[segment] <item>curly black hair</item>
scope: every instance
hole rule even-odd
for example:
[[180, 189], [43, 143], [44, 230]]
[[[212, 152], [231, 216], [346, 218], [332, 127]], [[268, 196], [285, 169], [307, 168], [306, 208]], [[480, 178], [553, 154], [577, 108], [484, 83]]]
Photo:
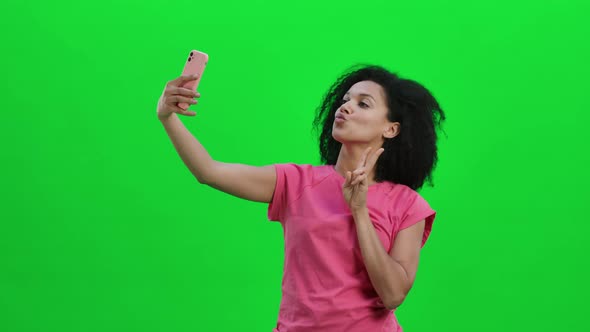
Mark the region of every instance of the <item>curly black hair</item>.
[[437, 126], [440, 130], [442, 123], [445, 119], [445, 114], [432, 94], [423, 86], [415, 81], [399, 77], [397, 73], [393, 73], [381, 66], [361, 64], [351, 67], [335, 81], [323, 98], [321, 105], [317, 109], [317, 113], [313, 122], [313, 127], [316, 133], [321, 129], [321, 134], [319, 138], [319, 146], [321, 157], [321, 163], [335, 166], [342, 143], [335, 140], [332, 135], [332, 129], [336, 111], [340, 105], [340, 101], [348, 90], [358, 82], [367, 80], [379, 84], [385, 92], [388, 110], [387, 117], [390, 122], [400, 122], [400, 133], [392, 138], [385, 138], [382, 146], [384, 150], [377, 161], [375, 178], [375, 182], [389, 181], [394, 183], [403, 184], [415, 190], [419, 190], [423, 185], [425, 181], [433, 188], [432, 172], [436, 166], [438, 158], [437, 151]]

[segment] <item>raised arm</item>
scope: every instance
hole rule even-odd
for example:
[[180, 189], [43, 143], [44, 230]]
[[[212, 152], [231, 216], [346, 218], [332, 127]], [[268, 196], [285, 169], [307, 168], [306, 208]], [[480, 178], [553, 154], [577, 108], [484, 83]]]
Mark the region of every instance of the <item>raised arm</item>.
[[260, 167], [234, 163], [226, 163], [214, 161], [214, 166], [209, 171], [206, 178], [202, 182], [212, 187], [237, 197], [257, 202], [270, 203], [273, 197], [276, 181], [276, 175], [274, 165], [264, 166]]
[[199, 182], [240, 198], [258, 202], [269, 203], [273, 197], [276, 180], [276, 173], [273, 165], [259, 167], [233, 163], [225, 163], [213, 160], [201, 143], [188, 131], [177, 115], [178, 114], [193, 116], [197, 114], [180, 108], [175, 104], [182, 101], [191, 104], [196, 104], [195, 98], [200, 97], [199, 93], [178, 86], [190, 79], [190, 77], [181, 77], [167, 83], [159, 102], [157, 114], [176, 150], [184, 163]]

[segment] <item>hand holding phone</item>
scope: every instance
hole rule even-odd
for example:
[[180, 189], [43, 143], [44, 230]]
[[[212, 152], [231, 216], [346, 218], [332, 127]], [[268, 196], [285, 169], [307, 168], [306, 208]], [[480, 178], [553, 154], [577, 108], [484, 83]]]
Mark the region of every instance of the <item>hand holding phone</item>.
[[[186, 88], [196, 92], [196, 90], [200, 81], [206, 65], [208, 61], [208, 55], [205, 53], [196, 50], [192, 50], [189, 55], [186, 62], [181, 76], [185, 76], [198, 75], [198, 79], [184, 82], [180, 87]], [[189, 104], [185, 102], [179, 102], [177, 106], [185, 110], [189, 107]]]
[[171, 114], [175, 113], [187, 116], [195, 116], [196, 112], [187, 110], [179, 107], [177, 103], [196, 104], [198, 101], [194, 99], [200, 97], [200, 93], [190, 89], [181, 87], [188, 82], [197, 80], [198, 76], [181, 76], [168, 82], [165, 87], [163, 92], [158, 101], [157, 110], [157, 115], [160, 120], [166, 120]]

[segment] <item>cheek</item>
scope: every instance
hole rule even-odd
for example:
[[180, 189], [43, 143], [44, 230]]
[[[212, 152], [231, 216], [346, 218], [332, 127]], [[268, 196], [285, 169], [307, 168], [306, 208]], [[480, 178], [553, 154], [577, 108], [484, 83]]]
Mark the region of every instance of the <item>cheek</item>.
[[361, 116], [361, 117], [356, 118], [354, 122], [357, 126], [361, 127], [363, 131], [375, 131], [373, 130], [379, 126], [380, 126], [380, 122], [376, 119], [372, 117], [365, 116]]
[[349, 118], [350, 123], [354, 125], [360, 125], [364, 126], [369, 124], [370, 123], [370, 119], [367, 117], [362, 115], [356, 114]]

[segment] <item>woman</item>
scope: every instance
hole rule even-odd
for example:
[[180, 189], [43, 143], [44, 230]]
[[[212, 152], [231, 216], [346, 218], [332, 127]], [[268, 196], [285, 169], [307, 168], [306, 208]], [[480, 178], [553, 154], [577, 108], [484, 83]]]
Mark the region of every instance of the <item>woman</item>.
[[380, 66], [362, 66], [344, 74], [330, 88], [318, 110], [314, 123], [321, 130], [319, 147], [323, 165], [276, 164], [260, 167], [214, 161], [201, 144], [186, 129], [176, 114], [195, 116], [194, 112], [184, 110], [176, 106], [177, 101], [195, 104], [200, 94], [178, 86], [197, 77], [180, 77], [168, 83], [159, 101], [157, 114], [180, 156], [199, 182], [244, 199], [268, 203], [268, 220], [280, 222], [284, 229], [285, 243], [285, 259], [280, 310], [275, 332], [363, 332], [402, 331], [394, 314], [395, 309], [403, 302], [415, 279], [420, 251], [429, 236], [436, 213], [417, 192], [426, 180], [432, 185], [431, 174], [437, 162], [436, 129], [446, 117], [431, 93], [417, 82], [401, 78]]

